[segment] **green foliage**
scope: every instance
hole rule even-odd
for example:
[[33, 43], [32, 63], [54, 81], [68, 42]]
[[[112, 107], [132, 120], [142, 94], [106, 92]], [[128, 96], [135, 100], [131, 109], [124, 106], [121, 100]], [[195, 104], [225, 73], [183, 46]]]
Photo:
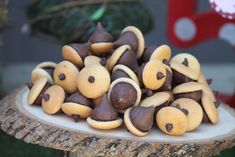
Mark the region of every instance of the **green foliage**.
[[123, 2], [118, 2], [112, 3], [111, 1], [107, 3], [103, 4], [92, 4], [80, 6], [75, 6], [68, 9], [62, 9], [58, 11], [52, 11], [60, 4], [64, 4], [68, 0], [38, 0], [30, 6], [27, 11], [27, 15], [30, 21], [35, 19], [40, 16], [52, 16], [52, 18], [46, 18], [33, 23], [31, 23], [34, 32], [38, 33], [38, 32], [53, 36], [58, 39], [59, 43], [64, 44], [72, 42], [86, 42], [93, 31], [95, 30], [97, 22], [100, 21], [104, 27], [116, 37], [117, 37], [123, 28], [129, 25], [137, 26], [139, 28], [145, 33], [149, 31], [152, 27], [152, 20], [148, 10], [143, 2], [139, 1]]

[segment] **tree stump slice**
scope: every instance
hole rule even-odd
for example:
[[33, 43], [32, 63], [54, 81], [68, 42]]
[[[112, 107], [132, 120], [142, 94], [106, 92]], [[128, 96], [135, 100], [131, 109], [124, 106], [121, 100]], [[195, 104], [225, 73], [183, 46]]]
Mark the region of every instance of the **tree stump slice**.
[[[143, 138], [133, 136], [123, 127], [117, 130], [111, 131], [102, 131], [89, 128], [85, 122], [74, 123], [69, 117], [65, 117], [59, 115], [43, 118], [44, 115], [37, 115], [37, 113], [44, 114], [40, 109], [40, 107], [30, 106], [25, 103], [28, 90], [24, 85], [7, 96], [0, 101], [0, 128], [8, 134], [13, 136], [18, 139], [24, 140], [26, 143], [37, 144], [42, 146], [65, 151], [70, 152], [70, 156], [126, 156], [130, 157], [141, 156], [147, 157], [162, 156], [171, 156], [175, 157], [179, 156], [206, 157], [218, 154], [223, 150], [231, 147], [235, 145], [235, 119], [235, 111], [226, 105], [221, 105], [219, 112], [226, 112], [225, 117], [229, 115], [230, 119], [224, 124], [223, 121], [224, 116], [221, 117], [221, 121], [216, 125], [205, 124], [197, 130], [191, 133], [186, 133], [185, 137], [173, 137], [165, 135], [155, 128], [154, 127], [150, 134]], [[192, 139], [202, 135], [200, 135], [200, 131], [202, 131], [204, 127], [209, 127], [213, 134], [213, 127], [215, 130], [215, 137], [209, 137], [214, 135], [208, 135], [208, 138], [202, 139]], [[224, 125], [220, 135], [219, 134], [218, 129], [220, 125]], [[84, 130], [79, 131], [80, 127], [84, 127]], [[32, 109], [32, 114], [27, 111]], [[70, 130], [68, 127], [75, 128]], [[64, 120], [59, 119], [64, 118]], [[59, 121], [57, 125], [57, 120]]]

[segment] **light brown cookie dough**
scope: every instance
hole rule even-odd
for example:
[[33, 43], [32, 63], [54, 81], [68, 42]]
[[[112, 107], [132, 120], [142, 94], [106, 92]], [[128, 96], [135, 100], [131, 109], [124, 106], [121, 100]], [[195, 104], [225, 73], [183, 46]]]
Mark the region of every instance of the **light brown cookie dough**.
[[88, 66], [96, 64], [102, 65], [102, 66], [106, 67], [107, 63], [106, 58], [104, 57], [101, 58], [96, 56], [90, 55], [92, 56], [87, 56], [84, 60], [84, 66]]
[[201, 124], [203, 116], [203, 111], [200, 105], [200, 104], [195, 101], [191, 99], [185, 98], [179, 98], [181, 99], [177, 99], [170, 105], [172, 106], [180, 109], [184, 112], [185, 112], [188, 122], [187, 129], [187, 131], [192, 131], [194, 130]]
[[153, 51], [152, 55], [151, 55], [149, 60], [153, 60], [158, 59], [156, 60], [165, 61], [163, 60], [169, 61], [171, 57], [171, 50], [169, 46], [167, 45], [162, 45], [158, 47]]
[[77, 83], [79, 71], [75, 65], [68, 61], [61, 61], [56, 67], [54, 72], [54, 76], [55, 84], [59, 85], [64, 88], [64, 90], [68, 93], [72, 93], [76, 91], [77, 91]]
[[48, 114], [54, 114], [60, 111], [61, 107], [61, 106], [63, 103], [65, 99], [65, 92], [63, 88], [57, 85], [52, 85], [54, 86], [49, 87], [46, 91], [43, 96], [42, 103], [42, 107], [44, 112]]
[[188, 126], [187, 127], [188, 121], [186, 115], [180, 110], [174, 107], [165, 107], [158, 111], [156, 118], [157, 124], [161, 131], [169, 135], [175, 136], [179, 136], [184, 134], [187, 130]]
[[110, 76], [108, 71], [103, 66], [99, 65], [92, 65], [90, 66], [84, 67], [80, 72], [77, 81], [77, 85], [79, 90], [82, 94], [88, 98], [92, 98], [93, 99], [97, 98], [101, 96], [107, 91], [108, 91], [110, 83]]

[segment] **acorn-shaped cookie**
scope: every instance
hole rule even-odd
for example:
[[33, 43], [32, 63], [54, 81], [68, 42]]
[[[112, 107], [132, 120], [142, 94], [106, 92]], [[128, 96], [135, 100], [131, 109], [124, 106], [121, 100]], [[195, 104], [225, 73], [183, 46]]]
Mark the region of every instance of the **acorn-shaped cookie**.
[[126, 66], [133, 70], [135, 72], [137, 71], [138, 67], [138, 65], [136, 55], [134, 51], [129, 48], [131, 47], [127, 45], [123, 45], [121, 46], [115, 50], [108, 60], [108, 65], [107, 65], [109, 70], [112, 71], [113, 67], [118, 64], [121, 64]]
[[155, 93], [151, 96], [147, 97], [141, 101], [139, 106], [146, 107], [148, 107], [153, 106], [155, 109], [155, 114], [153, 115], [156, 115], [158, 111], [162, 108], [170, 105], [171, 101], [171, 96], [169, 92], [158, 92], [156, 93]]
[[100, 103], [94, 108], [91, 114], [91, 115], [92, 116], [87, 118], [87, 123], [92, 127], [98, 129], [106, 130], [109, 129], [113, 129], [119, 127], [122, 123], [122, 119], [118, 117], [118, 113], [117, 113], [112, 105], [109, 101], [106, 94], [104, 94], [101, 99]]
[[75, 65], [68, 61], [61, 61], [56, 67], [54, 72], [54, 76], [55, 84], [59, 85], [68, 93], [73, 93], [77, 91], [77, 83], [79, 71]]
[[198, 74], [193, 70], [182, 64], [178, 62], [171, 61], [170, 64], [172, 70], [173, 76], [173, 86], [176, 86], [183, 83], [195, 81], [198, 79], [199, 75], [200, 74]]
[[111, 77], [111, 80], [112, 82], [117, 79], [120, 78], [124, 77], [129, 78], [136, 82], [139, 86], [139, 82], [138, 78], [134, 72], [128, 67], [124, 65], [119, 64], [117, 65], [113, 68], [113, 69]]
[[49, 87], [45, 92], [43, 96], [42, 103], [42, 107], [44, 112], [48, 114], [53, 114], [57, 113], [61, 110], [61, 106], [64, 102], [65, 98], [65, 92], [63, 88], [57, 85], [52, 85], [54, 86]]
[[144, 53], [142, 57], [144, 62], [148, 62], [149, 60], [153, 60], [157, 59], [158, 60], [166, 62], [165, 61], [169, 62], [168, 61], [170, 60], [171, 56], [171, 50], [169, 46], [167, 45], [162, 45], [158, 47], [154, 46], [150, 46], [146, 47]]
[[187, 127], [187, 131], [192, 131], [194, 130], [201, 124], [203, 116], [203, 111], [200, 105], [200, 104], [195, 101], [191, 99], [185, 98], [179, 98], [181, 99], [177, 99], [170, 105], [172, 106], [180, 109], [184, 112], [185, 112], [188, 122]]
[[124, 121], [127, 128], [131, 133], [137, 136], [143, 136], [147, 135], [152, 127], [153, 123], [154, 107], [152, 106], [148, 107], [134, 106], [135, 107], [128, 108], [125, 112], [124, 117]]
[[102, 23], [98, 23], [95, 31], [91, 36], [89, 39], [89, 42], [91, 42], [91, 49], [93, 54], [99, 56], [105, 56], [109, 55], [112, 51], [113, 47], [113, 40], [112, 35], [105, 30], [101, 24]]
[[90, 116], [92, 109], [92, 107], [93, 105], [91, 100], [84, 97], [79, 91], [75, 93], [66, 98], [65, 103], [62, 104], [62, 110], [66, 115], [70, 116], [74, 119], [75, 123], [76, 121], [77, 123], [80, 118], [86, 118]]
[[157, 90], [159, 91], [171, 91], [172, 89], [172, 84], [173, 74], [171, 69], [170, 66], [169, 66], [165, 64], [164, 65], [166, 68], [166, 79], [164, 83], [163, 84], [160, 89]]
[[89, 42], [87, 43], [80, 44], [74, 43], [67, 45], [63, 46], [62, 51], [62, 55], [64, 59], [69, 61], [76, 65], [80, 66], [78, 67], [83, 67], [83, 62], [84, 58], [88, 56], [90, 53], [91, 42], [90, 44]]
[[42, 77], [38, 78], [34, 83], [28, 83], [27, 85], [30, 91], [29, 92], [27, 100], [29, 105], [33, 105], [33, 104], [37, 105], [41, 105], [42, 101], [42, 98], [45, 92], [45, 91], [52, 85], [48, 83], [47, 77]]
[[157, 124], [160, 130], [165, 133], [169, 135], [176, 136], [183, 135], [187, 130], [188, 126], [188, 121], [185, 113], [181, 110], [175, 107], [174, 107], [168, 106], [170, 107], [165, 107], [158, 111], [156, 118]]
[[137, 53], [137, 58], [140, 58], [142, 55], [144, 51], [144, 47], [145, 43], [143, 35], [141, 31], [137, 28], [133, 26], [129, 26], [125, 28], [124, 28], [121, 34], [116, 42], [114, 42], [114, 46], [117, 48], [123, 45], [129, 45], [131, 49], [132, 50]]
[[201, 100], [201, 104], [204, 112], [203, 119], [204, 122], [211, 122], [213, 124], [217, 123], [219, 119], [218, 111], [217, 108], [219, 107], [219, 103], [218, 102], [214, 100], [209, 96], [205, 93], [203, 93]]
[[198, 76], [201, 70], [200, 69], [200, 64], [196, 57], [193, 56], [193, 55], [186, 53], [181, 53], [179, 54], [178, 54], [171, 59], [172, 62], [177, 62], [182, 64], [191, 69], [192, 69]]
[[202, 94], [202, 88], [203, 88], [201, 83], [195, 82], [186, 82], [188, 83], [184, 83], [177, 86], [173, 89], [173, 92], [175, 99], [182, 98], [189, 98], [194, 100], [198, 102], [199, 101], [200, 101]]
[[96, 64], [102, 65], [102, 66], [106, 67], [107, 62], [105, 57], [101, 57], [101, 58], [96, 56], [90, 55], [92, 56], [87, 56], [84, 60], [84, 66], [88, 66]]
[[31, 80], [33, 84], [38, 78], [45, 76], [50, 84], [53, 84], [54, 82], [53, 76], [54, 70], [56, 66], [56, 63], [52, 62], [43, 62], [39, 64], [38, 64], [32, 72], [31, 75]]
[[112, 104], [118, 112], [124, 113], [126, 109], [130, 107], [139, 105], [139, 103], [141, 99], [141, 91], [138, 85], [132, 80], [128, 78], [118, 78], [120, 79], [116, 79], [110, 86], [108, 93], [108, 98]]
[[[152, 60], [148, 62], [145, 65], [141, 66], [142, 71], [140, 71], [138, 75], [140, 82], [143, 82], [144, 86], [148, 89], [153, 90], [157, 90], [164, 86], [164, 82], [166, 86], [167, 87], [169, 83], [166, 81], [168, 76], [169, 77], [171, 77], [170, 73], [167, 77], [167, 68], [166, 67], [161, 61], [157, 60]], [[171, 88], [170, 84], [169, 87]]]
[[89, 66], [83, 68], [80, 72], [78, 77], [77, 84], [79, 90], [85, 97], [94, 99], [99, 97], [103, 95], [106, 91], [108, 91], [110, 83], [110, 76], [108, 71], [107, 70], [107, 69], [100, 65], [96, 64]]

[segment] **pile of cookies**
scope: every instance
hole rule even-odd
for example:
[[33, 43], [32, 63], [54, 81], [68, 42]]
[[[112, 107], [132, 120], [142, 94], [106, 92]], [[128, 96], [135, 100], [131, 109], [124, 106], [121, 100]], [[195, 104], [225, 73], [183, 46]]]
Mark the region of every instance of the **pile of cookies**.
[[64, 60], [59, 63], [48, 62], [44, 62], [36, 66], [32, 73], [32, 82], [27, 84], [29, 89], [28, 100], [28, 105], [41, 105], [44, 112], [51, 115], [61, 113], [71, 117], [76, 122], [84, 118], [91, 127], [98, 129], [113, 129], [119, 127], [124, 124], [129, 131], [137, 136], [145, 136], [150, 132], [154, 125], [166, 134], [176, 136], [195, 130], [203, 122], [215, 124], [218, 120], [218, 113], [217, 109], [219, 105], [209, 85], [212, 81], [206, 79], [201, 71], [199, 62], [193, 55], [185, 53], [178, 54], [171, 59], [171, 51], [170, 47], [166, 45], [157, 46], [145, 46], [144, 38], [140, 30], [133, 26], [129, 26], [123, 29], [118, 39], [114, 40], [112, 36], [98, 23], [96, 30], [92, 35], [87, 43], [75, 43], [63, 46], [62, 53]]

